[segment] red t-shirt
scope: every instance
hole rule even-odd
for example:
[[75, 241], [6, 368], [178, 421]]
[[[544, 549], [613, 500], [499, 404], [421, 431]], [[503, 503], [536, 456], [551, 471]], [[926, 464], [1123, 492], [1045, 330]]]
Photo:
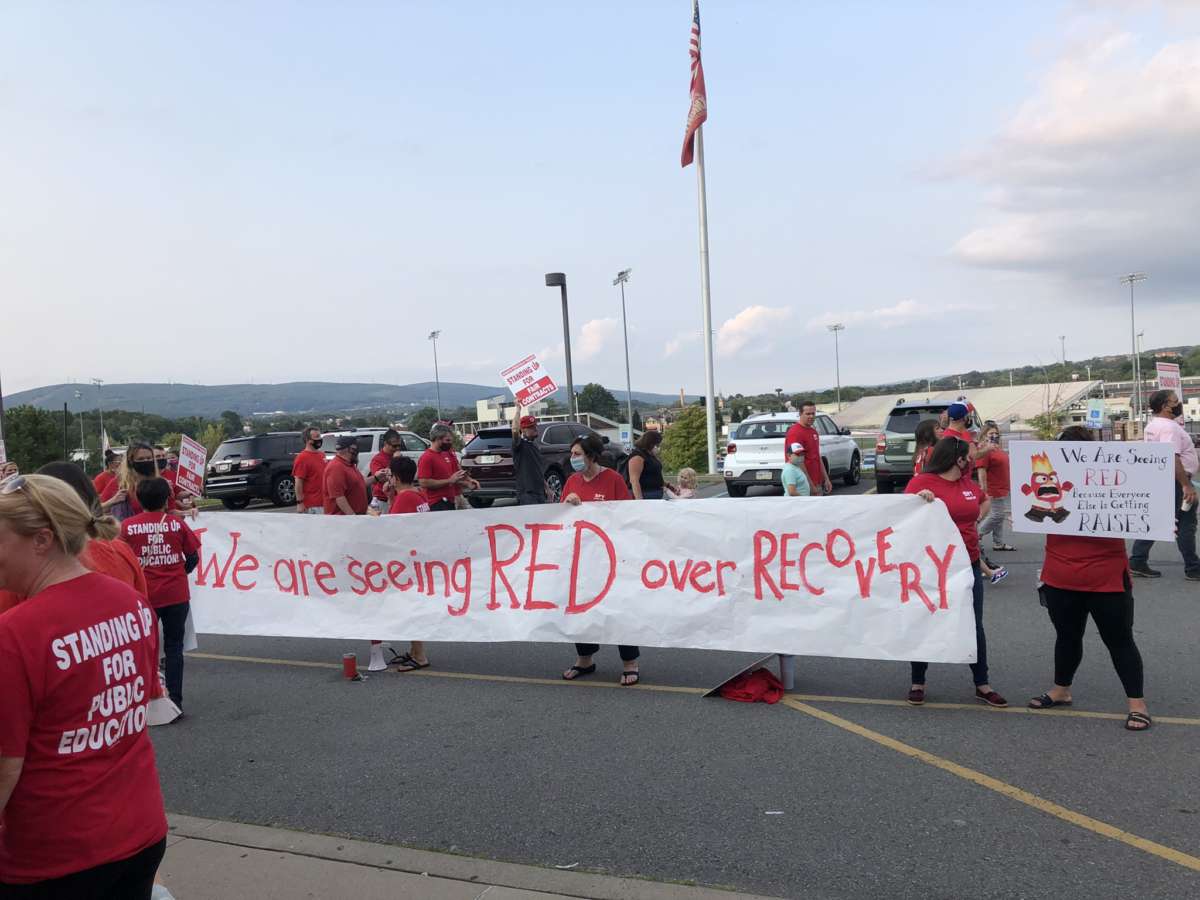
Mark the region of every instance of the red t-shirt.
[[[120, 489], [120, 483], [115, 477], [100, 496], [101, 502], [106, 502], [116, 495]], [[127, 493], [126, 499], [131, 511], [131, 516], [140, 514], [144, 512], [136, 496], [136, 492]], [[173, 488], [168, 500], [168, 511], [175, 511], [177, 506]]]
[[[418, 462], [417, 476], [419, 480], [444, 480], [453, 476], [461, 467], [457, 457], [452, 450], [438, 451], [431, 448], [425, 451]], [[459, 485], [449, 485], [444, 487], [431, 489], [423, 488], [430, 504], [434, 504], [442, 500], [454, 501], [461, 492]]]
[[328, 463], [324, 471], [324, 512], [328, 515], [345, 515], [337, 505], [336, 498], [344, 497], [356, 516], [365, 514], [369, 504], [365, 482], [356, 465], [352, 464], [341, 457], [335, 456]]
[[128, 543], [136, 555], [145, 574], [149, 601], [156, 609], [190, 601], [190, 591], [185, 565], [185, 556], [199, 553], [200, 539], [181, 518], [164, 512], [140, 513], [122, 522], [122, 539]]
[[800, 442], [804, 447], [804, 464], [807, 476], [813, 488], [818, 490], [825, 484], [825, 472], [820, 453], [819, 435], [816, 430], [801, 423], [796, 423], [789, 428], [785, 436], [784, 445], [784, 452], [785, 462], [789, 460], [791, 444]]
[[387, 510], [388, 514], [402, 514], [424, 512], [430, 512], [430, 505], [425, 495], [416, 490], [404, 490], [396, 494]]
[[93, 480], [93, 484], [98, 495], [103, 494], [110, 483], [114, 481], [116, 476], [110, 470], [106, 469], [98, 474]]
[[0, 831], [0, 882], [21, 884], [56, 878], [133, 856], [164, 838], [167, 828], [153, 747], [146, 731], [146, 710], [151, 686], [157, 679], [157, 636], [154, 614], [130, 587], [103, 575], [90, 573], [46, 589], [0, 617], [0, 752], [0, 756], [24, 758], [23, 769], [4, 812], [4, 826]]
[[608, 468], [602, 468], [594, 479], [587, 481], [581, 473], [574, 473], [569, 477], [562, 490], [563, 501], [574, 492], [583, 502], [633, 500], [624, 479], [615, 471]]
[[946, 505], [952, 519], [959, 530], [969, 555], [969, 560], [973, 563], [980, 559], [980, 549], [977, 522], [980, 510], [981, 501], [977, 485], [967, 478], [952, 482], [937, 475], [921, 473], [909, 480], [905, 493], [912, 494], [928, 489]]
[[323, 452], [305, 449], [295, 456], [292, 471], [293, 477], [303, 479], [303, 494], [301, 498], [301, 502], [305, 508], [324, 507], [324, 485], [323, 480], [327, 462]]
[[998, 448], [992, 448], [979, 462], [977, 467], [985, 469], [987, 484], [987, 496], [991, 498], [1002, 498], [1010, 495], [1010, 470], [1009, 457], [1006, 451]]
[[928, 462], [933, 452], [933, 446], [928, 446], [914, 456], [913, 471], [913, 475], [921, 474]]
[[1116, 538], [1103, 538], [1068, 535], [1047, 535], [1041, 580], [1046, 584], [1064, 590], [1119, 593], [1127, 590], [1129, 568], [1124, 539]]
[[[393, 456], [391, 451], [385, 449], [376, 453], [369, 463], [369, 471], [372, 476], [381, 470], [388, 470]], [[376, 500], [387, 501], [386, 482], [375, 481], [372, 486], [372, 495]]]

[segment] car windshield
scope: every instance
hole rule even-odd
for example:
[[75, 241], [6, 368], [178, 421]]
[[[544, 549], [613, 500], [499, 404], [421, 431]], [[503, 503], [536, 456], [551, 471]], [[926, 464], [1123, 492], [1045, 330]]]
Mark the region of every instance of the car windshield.
[[465, 447], [463, 452], [467, 453], [500, 450], [512, 450], [512, 431], [492, 430], [478, 433]]
[[227, 441], [222, 443], [217, 449], [212, 458], [211, 462], [224, 459], [235, 458], [247, 458], [252, 457], [253, 441], [240, 440], [238, 441]]
[[735, 436], [735, 440], [778, 439], [784, 438], [788, 429], [796, 423], [792, 421], [774, 421], [746, 422], [740, 425]]
[[884, 431], [900, 434], [914, 434], [919, 424], [924, 421], [939, 418], [944, 409], [943, 407], [913, 407], [894, 410], [888, 418]]

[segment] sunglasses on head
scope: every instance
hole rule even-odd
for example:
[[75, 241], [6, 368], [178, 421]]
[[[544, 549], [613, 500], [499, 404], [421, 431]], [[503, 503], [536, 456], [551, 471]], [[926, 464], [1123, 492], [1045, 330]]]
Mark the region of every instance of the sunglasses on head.
[[23, 489], [26, 485], [26, 478], [22, 475], [14, 475], [0, 482], [0, 494], [5, 495], [10, 494]]

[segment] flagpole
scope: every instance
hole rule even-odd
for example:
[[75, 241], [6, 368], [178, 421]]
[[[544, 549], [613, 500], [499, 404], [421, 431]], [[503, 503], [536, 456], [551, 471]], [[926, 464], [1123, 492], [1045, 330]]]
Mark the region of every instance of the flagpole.
[[695, 160], [697, 175], [699, 218], [699, 240], [705, 367], [706, 438], [709, 474], [717, 474], [716, 429], [716, 411], [714, 389], [714, 364], [710, 280], [708, 226], [703, 133], [703, 124], [695, 129]]

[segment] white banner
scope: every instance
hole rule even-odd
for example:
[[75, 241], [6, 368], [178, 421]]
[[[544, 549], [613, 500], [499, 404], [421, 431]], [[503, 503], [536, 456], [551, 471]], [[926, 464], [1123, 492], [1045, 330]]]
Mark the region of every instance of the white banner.
[[1051, 442], [1017, 441], [1009, 444], [1013, 526], [1019, 532], [1174, 541], [1174, 450], [1171, 444], [1139, 442]]
[[222, 634], [391, 640], [582, 642], [933, 662], [974, 662], [973, 577], [961, 538], [940, 501], [929, 505], [916, 497], [711, 499], [671, 504], [651, 501], [534, 506], [378, 517], [316, 517], [258, 513], [204, 513], [195, 523], [203, 542], [200, 565], [192, 575], [192, 607], [198, 631]]

